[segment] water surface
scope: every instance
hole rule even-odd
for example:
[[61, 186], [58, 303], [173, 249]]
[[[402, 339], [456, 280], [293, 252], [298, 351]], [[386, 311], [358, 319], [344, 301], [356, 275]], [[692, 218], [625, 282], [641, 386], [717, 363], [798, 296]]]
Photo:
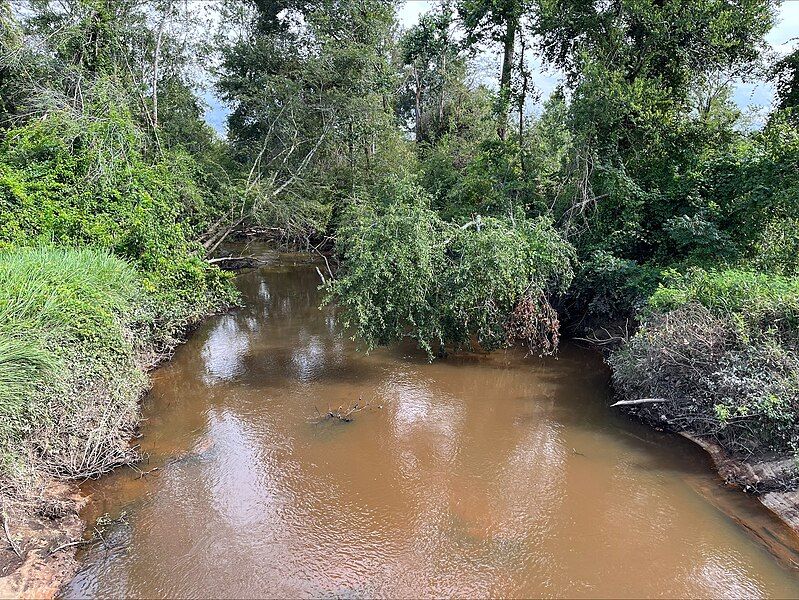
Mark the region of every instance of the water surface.
[[[275, 264], [238, 277], [246, 307], [208, 320], [154, 377], [154, 387], [146, 402], [141, 444], [150, 457], [144, 478], [127, 468], [83, 488], [93, 496], [85, 515], [91, 522], [104, 513], [124, 519], [104, 531], [105, 541], [85, 553], [85, 567], [66, 590], [66, 597], [244, 597], [617, 596], [642, 597], [799, 596], [799, 578], [788, 560], [779, 561], [726, 513], [732, 511], [757, 530], [784, 537], [782, 526], [751, 498], [722, 488], [703, 454], [683, 440], [635, 424], [608, 409], [608, 374], [595, 352], [564, 346], [558, 360], [533, 358], [516, 351], [448, 358], [431, 364], [410, 346], [359, 354], [329, 307], [319, 310], [318, 274], [313, 266]], [[369, 403], [351, 422], [319, 421], [318, 412]]]

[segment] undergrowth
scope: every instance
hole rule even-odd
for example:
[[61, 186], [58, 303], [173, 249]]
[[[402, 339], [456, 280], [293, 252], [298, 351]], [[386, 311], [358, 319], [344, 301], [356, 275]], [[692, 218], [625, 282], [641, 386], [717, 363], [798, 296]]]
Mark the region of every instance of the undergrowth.
[[637, 405], [634, 409], [643, 418], [678, 431], [687, 431], [712, 438], [728, 450], [745, 455], [792, 452], [799, 450], [799, 280], [741, 270], [709, 271], [693, 269], [682, 275], [671, 272], [649, 300], [640, 329], [611, 359], [616, 389], [624, 400], [657, 399], [661, 401]]

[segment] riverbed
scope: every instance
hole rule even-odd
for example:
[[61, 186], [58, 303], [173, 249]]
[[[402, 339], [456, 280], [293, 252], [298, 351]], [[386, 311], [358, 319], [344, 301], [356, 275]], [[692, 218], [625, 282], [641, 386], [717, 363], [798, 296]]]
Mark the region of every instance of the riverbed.
[[[431, 363], [410, 344], [362, 353], [340, 323], [334, 307], [322, 308], [317, 267], [301, 257], [274, 255], [266, 266], [238, 275], [244, 307], [207, 320], [155, 375], [145, 406], [140, 443], [149, 460], [82, 486], [90, 500], [83, 516], [91, 525], [104, 515], [115, 522], [101, 528], [103, 540], [82, 553], [83, 569], [65, 590], [65, 597], [429, 597], [433, 596], [574, 597], [799, 597], [799, 573], [790, 532], [755, 500], [723, 486], [703, 453], [686, 441], [630, 421], [609, 408], [609, 374], [597, 352], [566, 343], [557, 359], [529, 356], [520, 350], [451, 356]], [[756, 536], [777, 538], [778, 555]]]

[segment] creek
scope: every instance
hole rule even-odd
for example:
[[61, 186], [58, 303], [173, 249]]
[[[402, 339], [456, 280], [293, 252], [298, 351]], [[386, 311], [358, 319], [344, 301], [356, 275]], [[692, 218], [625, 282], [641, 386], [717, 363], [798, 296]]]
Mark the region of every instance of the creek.
[[[125, 468], [82, 488], [91, 498], [83, 514], [89, 524], [106, 514], [117, 520], [103, 531], [104, 542], [82, 552], [83, 569], [65, 590], [65, 597], [365, 597], [495, 596], [530, 597], [799, 597], [799, 576], [790, 561], [799, 559], [789, 542], [778, 557], [757, 538], [791, 539], [782, 524], [752, 498], [723, 486], [703, 453], [685, 440], [637, 424], [610, 409], [609, 374], [598, 353], [565, 343], [557, 359], [532, 357], [518, 350], [452, 356], [431, 363], [409, 344], [360, 353], [337, 318], [335, 306], [322, 308], [317, 268], [301, 257], [273, 255], [266, 266], [238, 275], [244, 307], [208, 319], [155, 375], [153, 389], [144, 402], [141, 446], [150, 458], [136, 470]], [[357, 405], [348, 422], [319, 415]]]

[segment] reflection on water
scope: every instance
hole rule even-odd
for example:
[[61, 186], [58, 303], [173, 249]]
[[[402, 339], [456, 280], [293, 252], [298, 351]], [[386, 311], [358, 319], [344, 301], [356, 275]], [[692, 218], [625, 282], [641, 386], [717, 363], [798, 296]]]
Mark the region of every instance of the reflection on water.
[[[597, 355], [566, 346], [558, 360], [542, 360], [514, 352], [452, 358], [430, 364], [409, 346], [359, 354], [329, 308], [320, 310], [316, 271], [310, 266], [270, 267], [238, 277], [247, 306], [208, 321], [155, 377], [154, 387], [146, 403], [143, 446], [157, 470], [143, 479], [126, 469], [84, 488], [93, 496], [86, 518], [126, 513], [126, 520], [106, 532], [106, 543], [86, 552], [84, 569], [66, 590], [66, 596], [366, 597], [493, 596], [799, 596], [799, 580], [713, 504], [735, 503], [738, 512], [774, 531], [780, 527], [750, 499], [719, 488], [702, 454], [685, 443], [621, 419], [607, 410], [607, 375]], [[315, 414], [360, 400], [372, 402], [352, 423], [315, 422]]]

